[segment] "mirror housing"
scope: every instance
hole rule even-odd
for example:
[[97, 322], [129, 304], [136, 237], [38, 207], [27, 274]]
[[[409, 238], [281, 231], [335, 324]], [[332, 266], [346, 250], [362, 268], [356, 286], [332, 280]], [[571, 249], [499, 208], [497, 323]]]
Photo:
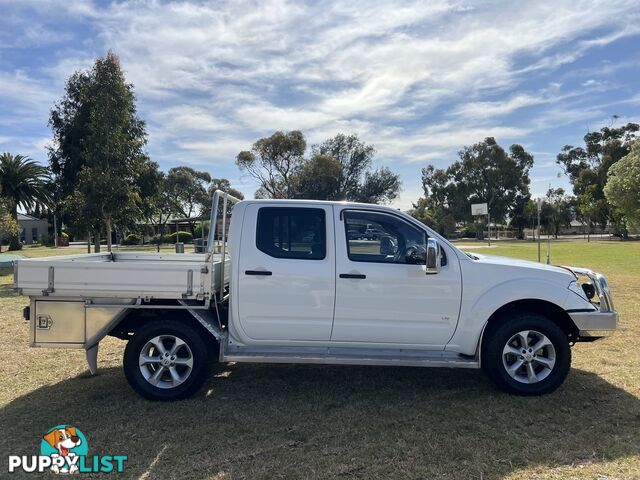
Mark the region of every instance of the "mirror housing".
[[436, 274], [440, 272], [441, 264], [441, 254], [440, 247], [436, 239], [432, 238], [428, 238], [427, 242], [426, 257], [426, 274]]

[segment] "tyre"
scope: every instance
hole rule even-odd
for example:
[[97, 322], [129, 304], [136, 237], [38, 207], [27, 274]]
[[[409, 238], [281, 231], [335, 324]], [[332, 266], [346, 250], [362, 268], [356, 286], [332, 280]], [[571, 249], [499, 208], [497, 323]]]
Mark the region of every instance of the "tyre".
[[501, 389], [509, 393], [519, 395], [542, 395], [556, 390], [565, 380], [570, 369], [571, 359], [571, 352], [567, 336], [559, 326], [543, 315], [525, 312], [511, 312], [495, 325], [488, 326], [484, 336], [481, 354], [482, 368], [490, 379]]
[[135, 392], [150, 400], [162, 400], [167, 401], [187, 398], [195, 394], [209, 377], [216, 349], [214, 343], [205, 341], [201, 332], [187, 322], [176, 320], [155, 320], [141, 327], [128, 342], [124, 352], [123, 366], [125, 377]]

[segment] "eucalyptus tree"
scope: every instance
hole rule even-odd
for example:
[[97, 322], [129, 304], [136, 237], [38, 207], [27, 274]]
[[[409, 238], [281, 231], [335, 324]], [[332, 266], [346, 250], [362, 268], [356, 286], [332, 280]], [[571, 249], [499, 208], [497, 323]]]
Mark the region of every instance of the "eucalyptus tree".
[[76, 72], [67, 81], [65, 95], [52, 109], [49, 122], [53, 130], [54, 141], [49, 150], [50, 165], [56, 180], [56, 191], [66, 223], [80, 233], [93, 232], [95, 240], [95, 250], [99, 252], [101, 234], [106, 234], [109, 251], [111, 247], [111, 231], [119, 226], [125, 226], [145, 217], [152, 207], [151, 201], [159, 185], [160, 177], [157, 165], [150, 160], [145, 150], [147, 139], [145, 122], [138, 117], [133, 86], [126, 82], [118, 57], [110, 50], [105, 57], [98, 58], [90, 70]]

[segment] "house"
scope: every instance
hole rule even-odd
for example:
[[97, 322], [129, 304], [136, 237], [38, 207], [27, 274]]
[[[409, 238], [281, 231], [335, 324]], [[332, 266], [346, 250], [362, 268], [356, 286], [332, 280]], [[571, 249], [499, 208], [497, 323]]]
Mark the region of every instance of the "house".
[[49, 224], [46, 219], [39, 219], [26, 214], [18, 213], [18, 222], [20, 229], [20, 241], [26, 244], [32, 244], [38, 242], [42, 236], [48, 236]]

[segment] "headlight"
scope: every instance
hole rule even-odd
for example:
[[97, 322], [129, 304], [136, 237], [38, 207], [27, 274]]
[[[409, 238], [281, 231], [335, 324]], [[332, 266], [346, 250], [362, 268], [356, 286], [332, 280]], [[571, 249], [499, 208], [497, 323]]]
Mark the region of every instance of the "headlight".
[[[565, 267], [573, 272], [577, 279], [569, 285], [569, 289], [580, 296], [598, 307], [601, 312], [605, 312], [614, 311], [613, 303], [608, 284], [604, 276], [588, 269], [572, 267]], [[577, 289], [583, 290], [578, 293]]]
[[579, 296], [584, 300], [586, 301], [590, 301], [585, 292], [581, 286], [577, 281], [573, 281], [569, 284], [568, 288], [574, 293]]

